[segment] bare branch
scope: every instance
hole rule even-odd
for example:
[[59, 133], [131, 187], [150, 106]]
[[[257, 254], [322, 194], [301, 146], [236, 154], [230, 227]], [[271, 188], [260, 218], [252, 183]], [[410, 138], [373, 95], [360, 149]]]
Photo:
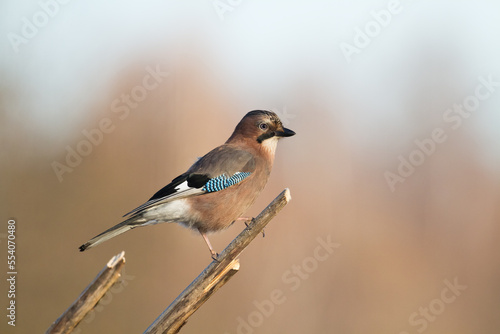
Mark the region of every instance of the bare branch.
[[70, 333], [85, 316], [90, 311], [95, 307], [98, 302], [120, 277], [120, 272], [125, 263], [124, 251], [113, 257], [99, 273], [95, 278], [72, 304], [50, 327], [46, 332], [46, 334], [65, 333]]
[[146, 330], [143, 334], [173, 333], [177, 333], [191, 315], [239, 270], [239, 261], [237, 258], [256, 236], [260, 234], [264, 228], [271, 220], [291, 199], [290, 192], [288, 188], [279, 195], [256, 217], [248, 227], [239, 234], [207, 268], [182, 292]]

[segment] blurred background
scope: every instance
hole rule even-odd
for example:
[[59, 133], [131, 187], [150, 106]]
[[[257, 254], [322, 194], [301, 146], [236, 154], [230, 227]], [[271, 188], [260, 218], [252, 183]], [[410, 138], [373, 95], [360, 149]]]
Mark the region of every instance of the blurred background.
[[[500, 110], [500, 4], [494, 0], [465, 1], [229, 1], [38, 1], [2, 1], [0, 5], [0, 158], [1, 268], [7, 277], [7, 219], [15, 218], [17, 229], [17, 327], [7, 326], [6, 309], [8, 304], [6, 279], [1, 280], [2, 333], [42, 333], [75, 299], [111, 257], [124, 249], [127, 262], [122, 281], [78, 327], [77, 333], [141, 333], [211, 261], [202, 237], [177, 225], [160, 225], [132, 231], [81, 254], [77, 246], [120, 221], [123, 214], [138, 206], [212, 148], [225, 142], [244, 113], [254, 109], [273, 109], [297, 135], [280, 142], [270, 183], [247, 215], [256, 215], [287, 186], [294, 200], [267, 226], [265, 238], [257, 238], [241, 257], [241, 271], [192, 316], [181, 333], [498, 333], [500, 329]], [[210, 239], [219, 252], [244, 228], [237, 224]]]

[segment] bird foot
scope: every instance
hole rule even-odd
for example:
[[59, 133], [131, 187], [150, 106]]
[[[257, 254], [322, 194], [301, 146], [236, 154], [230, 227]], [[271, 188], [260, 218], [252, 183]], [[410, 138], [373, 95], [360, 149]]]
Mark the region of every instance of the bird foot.
[[[255, 218], [239, 218], [236, 220], [245, 220], [244, 223], [248, 229], [249, 226], [249, 223], [247, 222], [253, 222]], [[262, 233], [263, 239], [265, 236], [265, 231], [263, 228]]]

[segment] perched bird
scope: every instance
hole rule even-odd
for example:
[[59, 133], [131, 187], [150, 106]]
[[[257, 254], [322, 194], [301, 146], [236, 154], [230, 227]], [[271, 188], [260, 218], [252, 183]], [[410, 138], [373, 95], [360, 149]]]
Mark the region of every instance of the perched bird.
[[84, 251], [133, 228], [161, 223], [179, 223], [192, 229], [198, 230], [207, 244], [214, 260], [217, 256], [208, 239], [207, 234], [227, 228], [236, 220], [248, 218], [241, 218], [242, 214], [252, 205], [268, 181], [274, 159], [279, 138], [294, 136], [295, 132], [284, 127], [275, 112], [256, 110], [247, 113], [238, 124], [229, 139], [222, 145], [217, 147], [195, 162], [186, 172], [175, 178], [167, 185], [154, 194], [147, 202], [126, 214], [129, 218], [98, 235], [79, 247], [80, 251]]

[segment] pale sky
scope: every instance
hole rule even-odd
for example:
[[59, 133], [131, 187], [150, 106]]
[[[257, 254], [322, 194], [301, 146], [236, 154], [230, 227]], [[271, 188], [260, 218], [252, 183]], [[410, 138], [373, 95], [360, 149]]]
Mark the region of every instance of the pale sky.
[[[230, 95], [245, 103], [274, 95], [282, 98], [299, 78], [306, 75], [317, 80], [328, 111], [336, 114], [348, 136], [362, 146], [378, 145], [374, 138], [381, 128], [396, 136], [411, 130], [412, 115], [408, 115], [408, 101], [420, 95], [424, 106], [433, 106], [435, 115], [442, 113], [450, 106], [448, 101], [459, 103], [474, 91], [478, 77], [492, 75], [500, 81], [500, 3], [496, 1], [354, 1], [232, 1], [190, 1], [70, 1], [57, 7], [47, 5], [45, 12], [41, 3], [53, 4], [50, 0], [40, 1], [4, 1], [0, 6], [0, 81], [8, 97], [4, 112], [15, 118], [30, 118], [42, 136], [69, 135], [89, 114], [87, 110], [103, 99], [108, 99], [115, 75], [139, 58], [160, 60], [166, 66], [183, 52], [181, 46], [194, 44], [200, 51], [199, 60], [207, 63], [227, 85]], [[500, 91], [484, 102], [470, 120], [470, 126], [489, 153], [496, 156], [499, 152]], [[386, 20], [370, 39], [370, 43], [347, 60], [341, 49], [342, 42], [354, 45], [357, 32], [376, 20], [376, 15]], [[26, 33], [26, 20], [33, 24], [37, 18], [41, 27], [16, 48], [11, 36]], [[463, 96], [450, 99], [438, 90], [463, 91]], [[335, 111], [339, 95], [347, 108]], [[384, 15], [392, 6], [398, 10], [388, 20]], [[429, 91], [416, 92], [420, 80]], [[426, 86], [434, 82], [436, 90]]]

